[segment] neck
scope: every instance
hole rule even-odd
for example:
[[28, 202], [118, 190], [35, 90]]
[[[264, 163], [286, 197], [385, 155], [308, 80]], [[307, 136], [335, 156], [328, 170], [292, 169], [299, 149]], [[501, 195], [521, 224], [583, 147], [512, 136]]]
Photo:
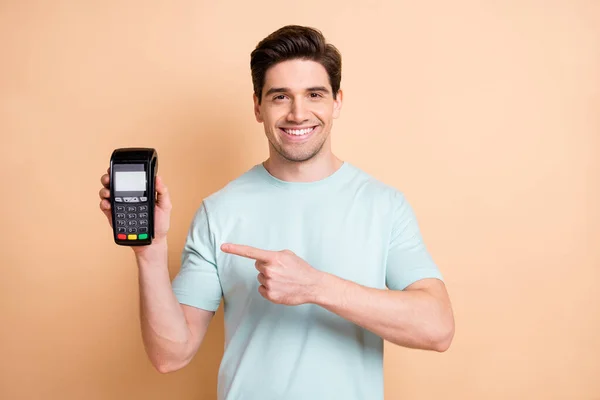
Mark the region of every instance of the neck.
[[323, 154], [318, 154], [306, 161], [297, 162], [286, 160], [273, 150], [268, 159], [263, 162], [263, 165], [269, 173], [280, 180], [292, 182], [309, 182], [321, 180], [331, 175], [341, 167], [343, 161], [330, 152]]

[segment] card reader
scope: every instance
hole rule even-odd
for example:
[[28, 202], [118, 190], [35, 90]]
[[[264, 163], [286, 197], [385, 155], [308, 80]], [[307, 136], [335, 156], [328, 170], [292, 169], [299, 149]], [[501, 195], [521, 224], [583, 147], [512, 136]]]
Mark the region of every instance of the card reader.
[[113, 236], [116, 244], [128, 246], [150, 245], [154, 236], [154, 211], [156, 198], [155, 189], [155, 179], [158, 167], [158, 159], [156, 150], [152, 148], [144, 148], [133, 147], [129, 148], [120, 148], [113, 151], [110, 161], [110, 198], [113, 227]]

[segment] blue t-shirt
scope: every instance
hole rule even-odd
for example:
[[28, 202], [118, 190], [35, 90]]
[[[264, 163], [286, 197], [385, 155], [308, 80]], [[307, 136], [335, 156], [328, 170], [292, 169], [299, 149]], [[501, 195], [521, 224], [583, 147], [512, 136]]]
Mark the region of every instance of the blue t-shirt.
[[401, 192], [379, 181], [352, 164], [346, 162], [327, 178], [314, 182], [288, 182], [276, 179], [260, 163], [203, 200], [194, 217], [184, 246], [181, 269], [173, 281], [173, 290], [180, 303], [215, 312], [223, 299], [225, 330], [225, 348], [218, 375], [218, 399], [223, 400], [374, 400], [383, 399], [383, 340], [378, 336], [315, 304], [289, 306], [272, 303], [260, 295], [254, 260], [222, 252], [219, 247], [226, 242], [247, 245], [267, 250], [289, 249], [315, 268], [371, 288], [399, 290], [422, 278], [443, 278], [424, 245], [413, 210]]

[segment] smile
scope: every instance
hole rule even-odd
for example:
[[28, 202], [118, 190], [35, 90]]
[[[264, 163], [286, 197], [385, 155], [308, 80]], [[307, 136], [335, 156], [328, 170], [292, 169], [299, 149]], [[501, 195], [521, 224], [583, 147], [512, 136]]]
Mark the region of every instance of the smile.
[[296, 129], [280, 128], [288, 134], [298, 136], [300, 136], [308, 134], [313, 131], [315, 127], [307, 127], [309, 128]]
[[293, 141], [304, 140], [310, 136], [314, 132], [315, 132], [318, 126], [311, 126], [313, 127], [293, 128], [279, 128], [285, 135], [286, 139]]

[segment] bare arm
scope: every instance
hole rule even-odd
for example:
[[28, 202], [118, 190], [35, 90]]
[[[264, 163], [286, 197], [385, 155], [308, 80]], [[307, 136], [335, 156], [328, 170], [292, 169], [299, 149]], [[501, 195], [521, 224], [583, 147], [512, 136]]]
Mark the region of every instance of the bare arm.
[[[156, 177], [156, 188], [158, 197], [155, 209], [155, 238], [150, 246], [131, 247], [135, 255], [138, 267], [139, 277], [140, 313], [141, 330], [144, 346], [151, 363], [160, 372], [164, 373], [177, 370], [188, 364], [200, 346], [214, 312], [187, 306], [179, 303], [173, 292], [168, 269], [168, 257], [167, 234], [172, 206], [167, 188], [159, 177]], [[108, 172], [101, 177], [102, 187], [99, 193], [101, 209], [112, 227], [112, 218], [110, 206], [109, 176]]]
[[315, 293], [315, 303], [371, 331], [392, 343], [405, 347], [443, 352], [449, 348], [454, 335], [454, 319], [449, 297], [443, 282], [436, 279], [423, 279], [412, 284], [403, 291], [375, 289], [366, 287], [330, 274], [324, 274]]
[[140, 307], [140, 318], [142, 335], [146, 351], [152, 363], [159, 372], [164, 373], [175, 371], [183, 367], [189, 363], [200, 347], [214, 312], [183, 305], [178, 302], [172, 290], [167, 264], [167, 246], [166, 240], [155, 244], [143, 253], [135, 253], [139, 271]]
[[314, 303], [366, 329], [395, 344], [405, 347], [439, 351], [445, 351], [449, 347], [454, 335], [454, 319], [449, 297], [443, 282], [437, 279], [422, 279], [410, 285], [403, 290], [389, 290], [370, 288], [316, 269], [290, 250], [270, 251], [239, 244], [225, 243], [220, 248], [225, 252], [256, 260], [255, 266], [258, 271], [259, 293], [268, 300], [278, 304], [295, 305], [307, 303]]

